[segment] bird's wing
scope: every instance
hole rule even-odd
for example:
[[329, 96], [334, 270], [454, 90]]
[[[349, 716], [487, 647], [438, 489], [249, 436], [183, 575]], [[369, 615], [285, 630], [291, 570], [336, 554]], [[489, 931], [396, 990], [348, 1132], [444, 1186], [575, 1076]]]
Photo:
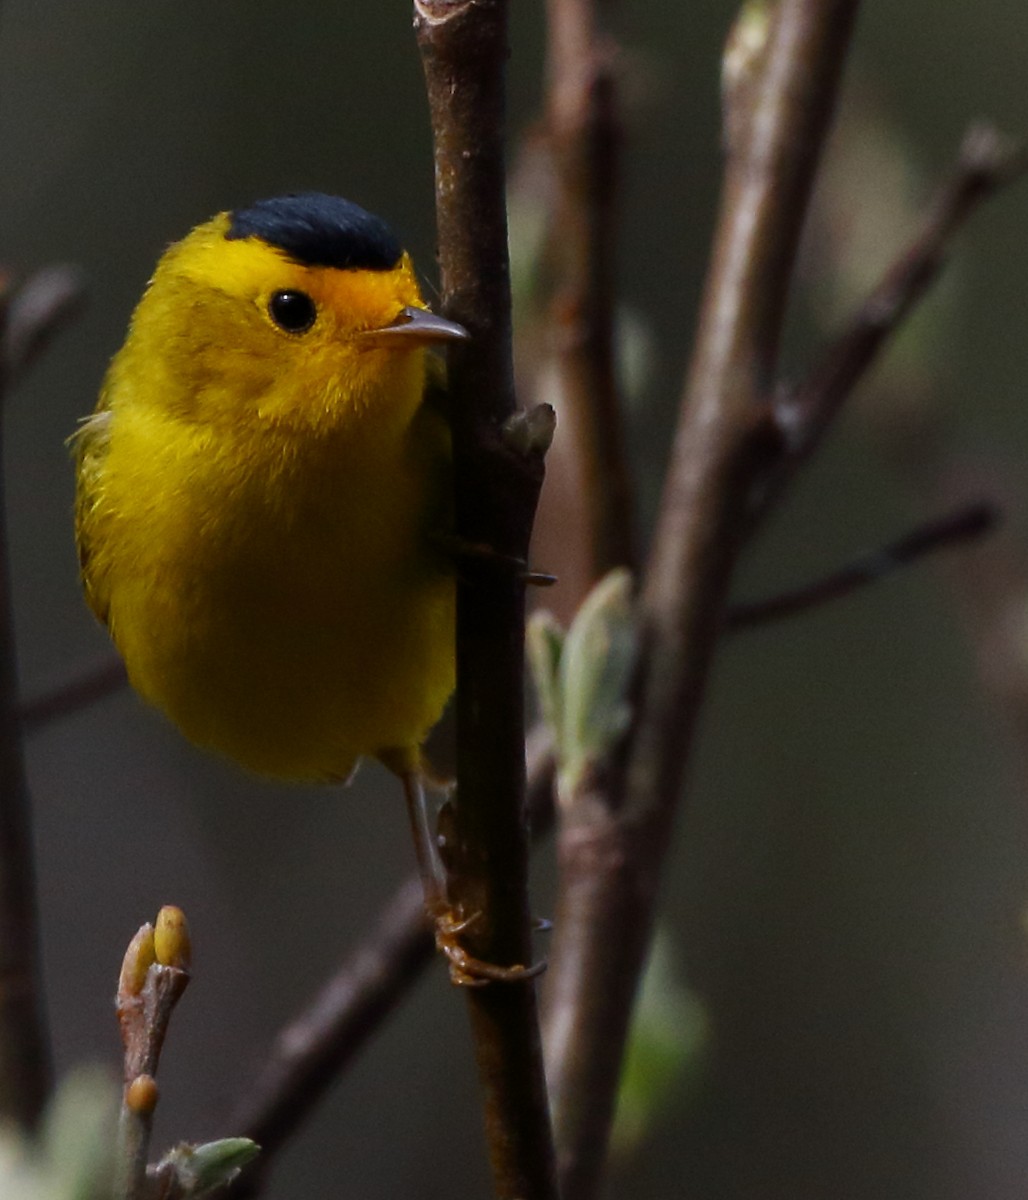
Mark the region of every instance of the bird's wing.
[[112, 413], [103, 406], [83, 421], [71, 440], [76, 458], [76, 478], [75, 531], [82, 583], [87, 601], [97, 618], [106, 625], [108, 621], [110, 599], [106, 571], [101, 569], [94, 552], [100, 523], [103, 517], [103, 473], [109, 444]]

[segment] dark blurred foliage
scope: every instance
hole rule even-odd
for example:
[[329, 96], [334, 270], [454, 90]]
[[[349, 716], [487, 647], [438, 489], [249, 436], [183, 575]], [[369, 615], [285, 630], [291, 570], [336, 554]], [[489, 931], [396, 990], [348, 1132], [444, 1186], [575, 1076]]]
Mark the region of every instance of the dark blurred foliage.
[[[1014, 1200], [1028, 1172], [1028, 949], [1021, 926], [1028, 872], [1023, 761], [995, 697], [983, 698], [969, 632], [947, 575], [924, 566], [811, 617], [736, 638], [722, 657], [705, 718], [701, 758], [665, 896], [687, 974], [707, 1005], [715, 1040], [706, 1078], [619, 1177], [618, 1195], [708, 1198]], [[106, 363], [161, 247], [216, 210], [295, 187], [340, 191], [388, 218], [432, 277], [431, 144], [408, 5], [70, 2], [9, 0], [0, 17], [1, 259], [22, 273], [59, 259], [81, 263], [89, 278], [89, 309], [9, 402], [6, 465], [22, 680], [33, 695], [107, 650], [78, 595], [70, 517], [72, 478], [64, 439], [91, 407]], [[411, 861], [399, 795], [378, 769], [367, 769], [347, 793], [274, 789], [201, 755], [127, 693], [33, 736], [28, 757], [35, 802], [49, 1001], [60, 1065], [118, 1054], [110, 997], [125, 941], [165, 901], [183, 905], [194, 924], [195, 978], [167, 1045], [156, 1143], [229, 1134], [222, 1120], [274, 1031], [354, 941]], [[624, 296], [653, 341], [646, 388], [632, 406], [632, 448], [646, 514], [653, 513], [719, 186], [718, 60], [732, 5], [639, 0], [614, 14], [625, 48]], [[464, 1014], [438, 968], [367, 1052], [277, 1168], [271, 1198], [485, 1195], [487, 1184]], [[1025, 189], [995, 201], [959, 243], [960, 275], [950, 286], [945, 325], [915, 366], [921, 402], [944, 426], [947, 459], [975, 458], [977, 478], [1001, 486], [1014, 532], [1025, 529], [1022, 461], [1028, 448]], [[1028, 8], [998, 3], [866, 5], [847, 103], [866, 103], [912, 158], [914, 204], [946, 165], [969, 118], [987, 116], [1015, 135], [1028, 129], [1023, 73]], [[895, 429], [858, 404], [748, 561], [737, 590], [748, 597], [793, 584], [895, 535], [937, 502], [909, 448], [895, 454]], [[512, 137], [537, 114], [542, 20], [538, 5], [514, 4]], [[798, 372], [825, 331], [823, 300], [797, 304], [787, 359]], [[845, 266], [825, 237], [813, 238], [804, 275], [814, 285]], [[911, 228], [909, 212], [875, 239], [882, 256]], [[1014, 625], [1005, 651], [1023, 656], [1025, 627]], [[868, 193], [887, 188], [886, 174], [866, 173]]]

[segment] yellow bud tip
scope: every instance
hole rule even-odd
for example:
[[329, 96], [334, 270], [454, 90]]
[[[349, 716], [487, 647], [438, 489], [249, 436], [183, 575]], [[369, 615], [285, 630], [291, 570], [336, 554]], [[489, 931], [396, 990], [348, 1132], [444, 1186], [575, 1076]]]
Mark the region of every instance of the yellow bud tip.
[[191, 963], [191, 944], [188, 925], [185, 915], [180, 908], [171, 905], [162, 907], [158, 914], [154, 932], [154, 943], [157, 962], [164, 966], [173, 967], [183, 971], [188, 971]]
[[155, 1109], [159, 1096], [158, 1086], [154, 1077], [148, 1074], [141, 1074], [134, 1079], [125, 1091], [125, 1106], [134, 1113], [141, 1116], [150, 1116]]
[[119, 979], [118, 997], [139, 995], [143, 989], [149, 968], [156, 960], [153, 928], [148, 922], [140, 928], [129, 943], [124, 956]]

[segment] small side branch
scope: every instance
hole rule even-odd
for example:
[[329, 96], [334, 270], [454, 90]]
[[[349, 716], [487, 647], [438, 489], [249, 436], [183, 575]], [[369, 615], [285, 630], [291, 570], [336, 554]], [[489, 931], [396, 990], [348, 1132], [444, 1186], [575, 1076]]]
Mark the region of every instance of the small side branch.
[[902, 568], [934, 552], [983, 537], [996, 528], [1000, 518], [999, 510], [991, 502], [977, 502], [926, 523], [887, 545], [848, 564], [836, 572], [798, 588], [763, 600], [733, 604], [728, 608], [726, 630], [732, 632], [753, 628], [802, 614], [880, 581]]
[[990, 126], [977, 124], [967, 131], [951, 176], [942, 183], [916, 235], [886, 272], [843, 331], [829, 347], [804, 381], [786, 392], [775, 404], [789, 450], [759, 504], [762, 512], [823, 439], [845, 401], [875, 363], [884, 345], [934, 282], [945, 263], [952, 238], [984, 202], [1028, 168], [1027, 150]]

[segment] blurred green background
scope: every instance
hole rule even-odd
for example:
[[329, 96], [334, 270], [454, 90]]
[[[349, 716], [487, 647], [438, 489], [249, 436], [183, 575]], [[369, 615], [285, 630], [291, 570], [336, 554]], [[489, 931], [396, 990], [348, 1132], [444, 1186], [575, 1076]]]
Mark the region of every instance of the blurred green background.
[[[805, 619], [737, 637], [721, 655], [664, 900], [676, 958], [707, 1008], [712, 1038], [701, 1077], [621, 1169], [615, 1192], [632, 1198], [1014, 1200], [1028, 1181], [1028, 944], [1020, 922], [1028, 894], [1027, 780], [1017, 705], [1028, 626], [1018, 570], [1024, 553], [1028, 275], [1024, 185], [993, 202], [958, 245], [959, 267], [863, 402], [857, 404], [746, 564], [737, 591], [754, 597], [817, 575], [945, 505], [954, 475], [1001, 494], [1009, 512], [1007, 539], [949, 571], [923, 566]], [[278, 192], [311, 187], [345, 194], [391, 220], [427, 276], [434, 265], [430, 135], [408, 4], [306, 4], [9, 0], [0, 13], [0, 259], [21, 274], [58, 260], [80, 263], [89, 278], [89, 307], [8, 403], [5, 462], [22, 686], [34, 695], [107, 651], [78, 593], [71, 523], [72, 473], [64, 440], [92, 405], [107, 360], [162, 247], [213, 212]], [[29, 744], [50, 1007], [59, 1065], [119, 1055], [110, 997], [126, 939], [165, 902], [183, 905], [194, 925], [195, 979], [167, 1043], [155, 1144], [230, 1134], [222, 1118], [248, 1082], [269, 1038], [355, 941], [412, 862], [400, 797], [378, 769], [366, 769], [348, 792], [273, 789], [199, 753], [132, 696], [124, 693], [35, 735]], [[625, 50], [624, 232], [619, 254], [625, 301], [652, 338], [647, 384], [632, 406], [632, 442], [642, 499], [653, 510], [703, 272], [719, 182], [718, 67], [732, 4], [639, 0], [614, 12]], [[339, 1195], [374, 1199], [488, 1194], [464, 1012], [437, 966], [281, 1160], [268, 1195], [276, 1200]], [[1014, 135], [1028, 132], [1028, 6], [914, 1], [865, 6], [843, 106], [882, 130], [915, 205], [951, 159], [967, 121], [985, 115]], [[887, 168], [835, 175], [808, 252], [787, 351], [792, 370], [808, 361], [842, 280], [887, 257], [913, 225]], [[511, 140], [538, 115], [542, 51], [540, 4], [514, 4]], [[864, 210], [879, 222], [846, 258], [845, 235]], [[1000, 610], [1005, 637], [990, 640], [986, 691], [976, 652]], [[838, 163], [855, 162], [868, 126], [852, 128]], [[548, 882], [542, 863], [538, 907], [545, 911]]]

